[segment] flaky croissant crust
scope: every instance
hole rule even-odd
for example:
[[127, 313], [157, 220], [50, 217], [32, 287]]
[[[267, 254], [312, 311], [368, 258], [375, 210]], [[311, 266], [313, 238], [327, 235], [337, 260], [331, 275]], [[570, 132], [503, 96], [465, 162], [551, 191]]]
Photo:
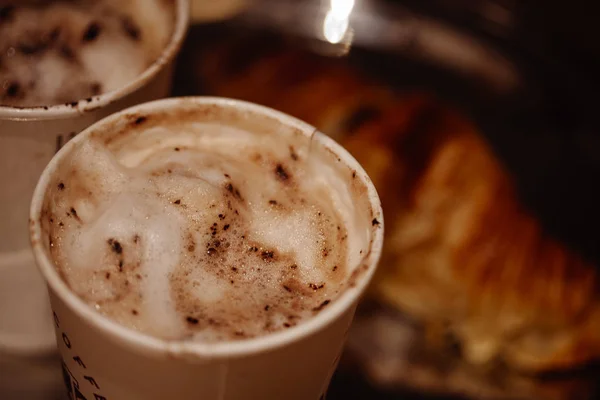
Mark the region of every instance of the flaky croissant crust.
[[372, 177], [382, 197], [388, 232], [380, 271], [373, 288], [373, 294], [430, 325], [442, 325], [460, 341], [464, 357], [474, 363], [504, 362], [519, 369], [532, 372], [568, 368], [600, 356], [600, 309], [597, 296], [598, 276], [594, 267], [545, 234], [536, 220], [521, 206], [509, 177], [472, 124], [457, 112], [424, 96], [402, 99], [378, 120], [365, 125], [345, 143]]

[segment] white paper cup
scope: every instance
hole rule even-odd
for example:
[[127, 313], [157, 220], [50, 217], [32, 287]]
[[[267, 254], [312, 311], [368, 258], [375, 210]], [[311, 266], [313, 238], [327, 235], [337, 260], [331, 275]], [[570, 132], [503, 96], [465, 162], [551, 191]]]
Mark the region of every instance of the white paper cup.
[[49, 254], [49, 235], [46, 208], [45, 196], [54, 181], [58, 169], [77, 145], [93, 135], [113, 136], [141, 115], [153, 119], [153, 112], [165, 112], [175, 119], [179, 111], [188, 118], [223, 122], [224, 126], [240, 120], [247, 126], [257, 126], [279, 134], [298, 132], [308, 136], [316, 132], [314, 128], [294, 118], [268, 108], [236, 100], [197, 97], [161, 100], [134, 107], [102, 120], [86, 130], [64, 147], [50, 163], [43, 173], [33, 196], [30, 219], [31, 239], [36, 260], [48, 284], [58, 340], [66, 377], [71, 391], [80, 393], [88, 399], [137, 400], [198, 398], [204, 400], [260, 399], [315, 400], [323, 398], [337, 364], [358, 300], [373, 275], [381, 252], [383, 229], [381, 205], [374, 186], [362, 168], [352, 156], [330, 138], [320, 133], [315, 134], [311, 143], [311, 151], [326, 155], [328, 162], [347, 171], [351, 191], [363, 190], [351, 198], [361, 221], [366, 222], [360, 232], [365, 250], [350, 276], [348, 287], [339, 297], [312, 318], [290, 329], [251, 339], [207, 344], [189, 341], [165, 341], [130, 330], [102, 316], [73, 293], [59, 275]]
[[0, 352], [31, 355], [51, 351], [56, 347], [51, 321], [42, 321], [48, 307], [43, 281], [35, 276], [37, 272], [30, 248], [27, 222], [31, 197], [35, 186], [43, 169], [57, 151], [78, 133], [96, 121], [124, 108], [147, 101], [165, 97], [170, 93], [173, 62], [181, 46], [188, 26], [189, 10], [189, 0], [176, 0], [174, 4], [176, 17], [171, 39], [157, 60], [133, 81], [120, 89], [71, 104], [42, 107], [23, 108], [0, 106], [0, 281], [12, 288], [13, 294], [9, 304], [0, 294]]

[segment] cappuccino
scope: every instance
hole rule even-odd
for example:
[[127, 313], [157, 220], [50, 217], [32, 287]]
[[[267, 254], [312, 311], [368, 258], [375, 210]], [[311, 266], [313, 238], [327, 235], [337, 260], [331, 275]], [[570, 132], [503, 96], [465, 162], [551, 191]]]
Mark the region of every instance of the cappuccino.
[[173, 4], [160, 0], [65, 0], [43, 1], [32, 0], [0, 2], [0, 105], [23, 107], [45, 106], [75, 102], [118, 89], [132, 81], [152, 64], [158, 58], [168, 42], [174, 28], [175, 16]]
[[60, 162], [46, 193], [42, 216], [54, 265], [70, 289], [98, 312], [126, 327], [163, 339], [212, 342], [250, 338], [288, 329], [309, 319], [334, 302], [361, 273], [360, 261], [369, 254], [371, 231], [381, 223], [369, 210], [365, 186], [352, 170], [322, 143], [287, 125], [224, 107], [197, 106], [193, 102], [174, 111], [127, 115], [75, 142]]

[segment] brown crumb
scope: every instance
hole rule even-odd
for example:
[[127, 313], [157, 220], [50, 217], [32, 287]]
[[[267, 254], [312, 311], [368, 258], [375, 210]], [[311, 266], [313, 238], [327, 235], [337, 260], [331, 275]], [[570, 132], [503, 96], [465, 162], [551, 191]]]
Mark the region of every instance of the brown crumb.
[[116, 253], [117, 254], [122, 254], [123, 250], [122, 245], [118, 241], [111, 238], [112, 239], [108, 239], [108, 243], [111, 247], [112, 251]]
[[91, 42], [97, 39], [101, 31], [101, 28], [98, 22], [93, 22], [88, 25], [88, 26], [83, 35], [82, 40], [84, 42]]
[[122, 27], [126, 34], [133, 40], [140, 40], [141, 34], [140, 28], [137, 26], [131, 17], [126, 16], [122, 20]]
[[325, 285], [326, 284], [322, 284], [318, 285], [313, 283], [309, 283], [308, 286], [313, 290], [317, 290], [322, 289]]
[[[237, 188], [232, 185], [232, 183], [228, 183], [225, 187], [227, 191], [233, 194], [237, 199], [242, 200], [242, 197], [240, 192]], [[237, 210], [236, 209], [235, 213], [238, 214]]]
[[290, 156], [292, 160], [296, 161], [298, 160], [298, 156], [293, 146], [290, 146]]
[[284, 182], [288, 181], [290, 177], [289, 173], [285, 170], [282, 164], [277, 164], [275, 170], [275, 172], [277, 176], [280, 180]]
[[21, 85], [17, 82], [15, 81], [10, 83], [6, 89], [6, 95], [9, 97], [16, 97], [23, 93], [21, 91]]
[[320, 311], [331, 302], [328, 298], [327, 300], [323, 301], [320, 305], [314, 308], [313, 307], [313, 311]]

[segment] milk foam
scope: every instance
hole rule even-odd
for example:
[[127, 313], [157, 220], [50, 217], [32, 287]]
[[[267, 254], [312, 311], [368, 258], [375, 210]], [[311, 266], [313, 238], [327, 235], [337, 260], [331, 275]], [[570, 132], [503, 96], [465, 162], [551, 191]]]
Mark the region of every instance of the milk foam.
[[155, 61], [166, 46], [174, 26], [174, 11], [172, 6], [161, 0], [55, 0], [46, 2], [14, 2], [0, 7], [0, 104], [16, 106], [43, 106], [73, 102], [118, 89], [131, 82]]
[[124, 325], [161, 338], [212, 341], [248, 338], [291, 327], [313, 316], [337, 298], [346, 287], [359, 250], [365, 249], [364, 234], [366, 230], [355, 218], [356, 210], [347, 175], [343, 175], [311, 150], [311, 140], [303, 136], [279, 137], [216, 124], [189, 122], [173, 130], [158, 126], [140, 129], [115, 141], [102, 141], [96, 138], [80, 143], [61, 168], [49, 194], [51, 250], [57, 268], [72, 290], [101, 313]]

